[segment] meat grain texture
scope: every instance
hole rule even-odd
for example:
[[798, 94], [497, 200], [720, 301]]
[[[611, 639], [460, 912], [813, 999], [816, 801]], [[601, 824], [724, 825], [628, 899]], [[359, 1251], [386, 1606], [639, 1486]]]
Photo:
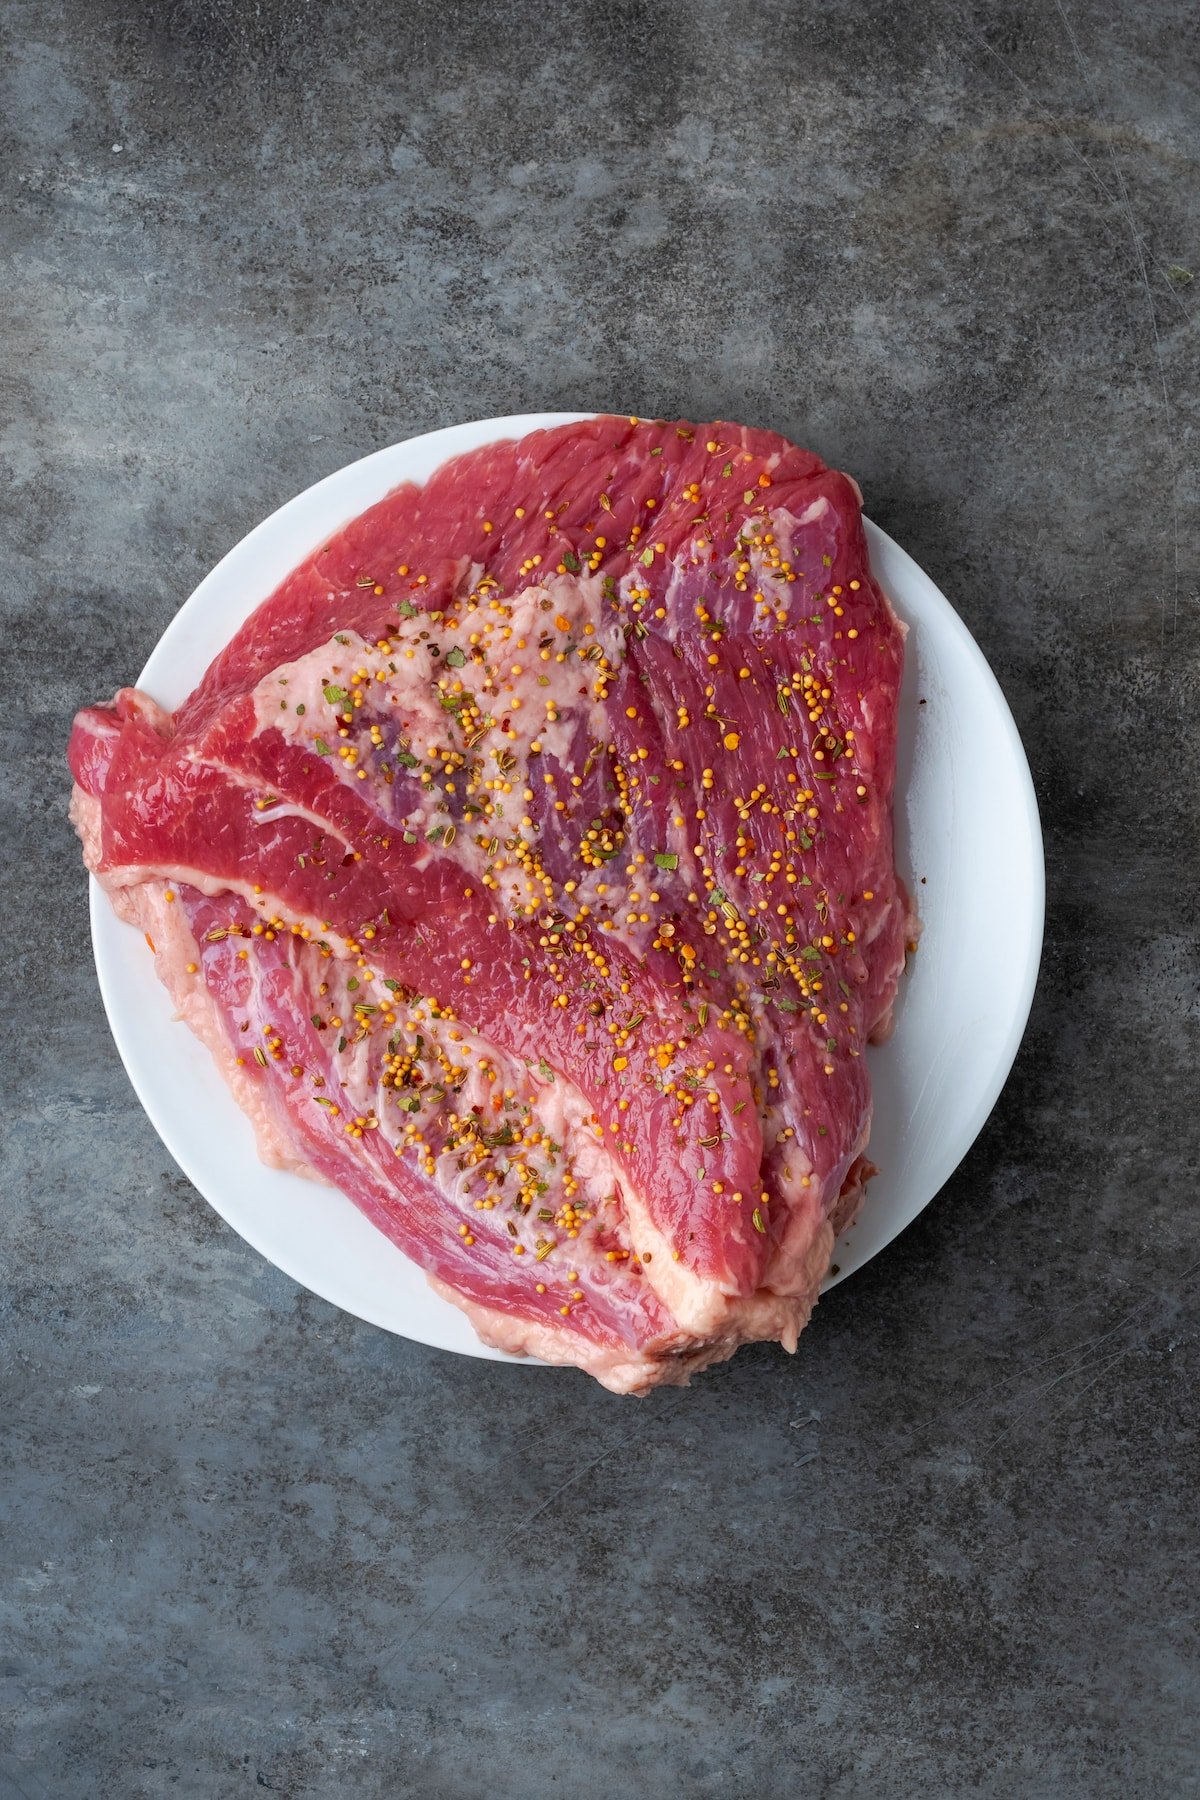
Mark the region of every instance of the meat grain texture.
[[736, 426], [597, 417], [456, 457], [421, 487], [401, 486], [309, 555], [251, 617], [173, 717], [133, 688], [78, 715], [70, 743], [73, 807], [87, 862], [122, 915], [148, 934], [180, 1015], [208, 1044], [257, 1131], [263, 1159], [339, 1186], [469, 1317], [485, 1342], [587, 1370], [617, 1392], [677, 1381], [755, 1339], [794, 1345], [866, 1181], [871, 1102], [866, 1043], [886, 1032], [914, 920], [894, 867], [892, 809], [903, 630], [871, 575], [856, 484], [781, 437]]

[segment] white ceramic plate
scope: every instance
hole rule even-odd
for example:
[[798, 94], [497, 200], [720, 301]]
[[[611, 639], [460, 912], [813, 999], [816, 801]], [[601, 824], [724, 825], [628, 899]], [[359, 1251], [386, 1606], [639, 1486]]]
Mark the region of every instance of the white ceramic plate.
[[[860, 1220], [836, 1250], [837, 1281], [861, 1267], [902, 1231], [942, 1188], [984, 1124], [1012, 1065], [1030, 1009], [1043, 936], [1044, 872], [1040, 827], [1031, 777], [1011, 714], [984, 657], [946, 599], [907, 554], [879, 529], [867, 524], [873, 568], [911, 630], [901, 708], [897, 827], [898, 863], [917, 897], [925, 929], [902, 987], [893, 1039], [869, 1054], [876, 1103], [869, 1154], [879, 1167]], [[139, 932], [117, 921], [99, 885], [92, 880], [91, 921], [99, 980], [111, 1028], [134, 1088], [166, 1147], [198, 1190], [247, 1241], [278, 1267], [325, 1299], [388, 1330], [438, 1348], [509, 1361], [480, 1344], [463, 1314], [433, 1293], [421, 1273], [339, 1193], [259, 1164], [251, 1129], [201, 1045], [173, 1015]], [[258, 526], [215, 567], [173, 619], [140, 675], [138, 685], [170, 709], [179, 705], [238, 626], [309, 550], [404, 479], [425, 480], [446, 458], [490, 441], [587, 415], [541, 414], [477, 421], [437, 431], [373, 454], [317, 483]]]

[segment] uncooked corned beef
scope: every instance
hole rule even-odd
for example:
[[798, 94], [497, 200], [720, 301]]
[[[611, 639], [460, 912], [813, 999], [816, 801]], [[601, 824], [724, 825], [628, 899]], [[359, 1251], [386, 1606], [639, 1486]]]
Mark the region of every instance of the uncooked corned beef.
[[872, 1101], [864, 1047], [887, 1028], [912, 922], [893, 864], [892, 802], [903, 631], [871, 573], [855, 483], [776, 435], [740, 427], [596, 417], [457, 456], [421, 487], [404, 484], [317, 548], [252, 615], [173, 718], [136, 689], [78, 715], [70, 744], [74, 815], [90, 866], [121, 913], [148, 931], [180, 1014], [206, 1040], [256, 1127], [264, 1158], [336, 1184], [467, 1314], [486, 1342], [585, 1369], [618, 1392], [678, 1381], [750, 1340], [797, 1342], [842, 1229], [861, 1202]]

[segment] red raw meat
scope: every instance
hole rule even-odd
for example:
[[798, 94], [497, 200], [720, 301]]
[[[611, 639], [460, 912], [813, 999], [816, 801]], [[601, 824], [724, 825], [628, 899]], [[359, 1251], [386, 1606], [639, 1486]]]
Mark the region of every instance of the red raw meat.
[[677, 1380], [755, 1338], [796, 1344], [841, 1229], [861, 1200], [871, 1109], [864, 1045], [886, 1030], [913, 920], [893, 863], [892, 800], [903, 631], [871, 575], [855, 483], [767, 432], [602, 417], [490, 446], [446, 463], [423, 488], [405, 484], [317, 549], [250, 618], [173, 719], [134, 689], [78, 716], [69, 749], [84, 854], [123, 912], [150, 930], [181, 1013], [211, 1044], [270, 1157], [336, 1183], [466, 1311], [486, 1341], [585, 1368], [620, 1392]]

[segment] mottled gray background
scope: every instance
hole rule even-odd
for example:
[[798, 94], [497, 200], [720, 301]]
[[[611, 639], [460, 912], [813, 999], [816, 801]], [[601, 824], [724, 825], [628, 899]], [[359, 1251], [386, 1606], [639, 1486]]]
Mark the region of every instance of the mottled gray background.
[[[1197, 299], [1200, 289], [1196, 11], [1182, 0], [1045, 3], [402, 5], [285, 0], [7, 0], [1, 10], [3, 809], [3, 1584], [0, 1790], [31, 1800], [213, 1795], [632, 1798], [1197, 1795], [1198, 955]], [[795, 1361], [760, 1348], [680, 1393], [622, 1403], [586, 1381], [455, 1359], [389, 1338], [299, 1291], [228, 1231], [176, 1171], [135, 1102], [106, 1031], [90, 962], [83, 876], [65, 815], [64, 745], [73, 709], [129, 680], [197, 578], [256, 521], [309, 482], [378, 445], [463, 417], [560, 406], [730, 416], [787, 431], [858, 474], [872, 512], [947, 589], [999, 672], [1028, 746], [1046, 824], [1050, 906], [1044, 975], [1025, 1047], [998, 1110], [956, 1178], [906, 1237], [824, 1304]]]

